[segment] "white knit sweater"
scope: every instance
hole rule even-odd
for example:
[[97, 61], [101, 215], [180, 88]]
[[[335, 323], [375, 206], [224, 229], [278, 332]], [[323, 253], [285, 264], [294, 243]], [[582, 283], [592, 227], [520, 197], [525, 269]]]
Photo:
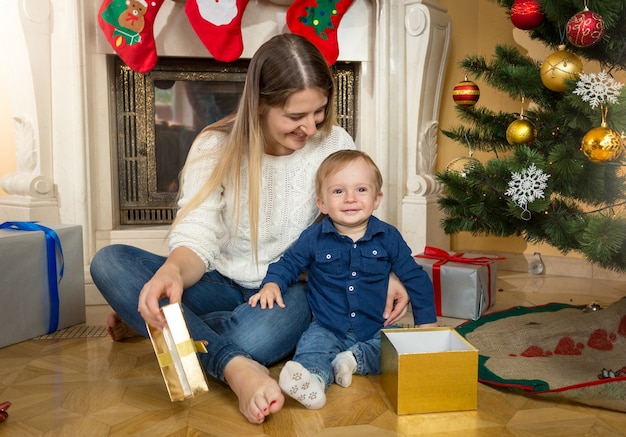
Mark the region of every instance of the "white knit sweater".
[[[263, 156], [261, 199], [259, 219], [258, 266], [254, 260], [250, 236], [250, 226], [248, 212], [248, 167], [246, 161], [241, 170], [240, 216], [238, 229], [235, 230], [237, 210], [235, 204], [233, 183], [227, 181], [197, 208], [186, 215], [170, 234], [169, 248], [186, 247], [195, 252], [205, 263], [207, 271], [215, 269], [245, 288], [257, 288], [264, 277], [269, 264], [277, 260], [307, 226], [312, 224], [319, 214], [315, 201], [315, 174], [320, 163], [330, 154], [341, 149], [355, 149], [354, 142], [347, 132], [336, 125], [329, 136], [324, 139], [319, 132], [309, 139], [305, 147], [286, 156]], [[186, 204], [200, 188], [214, 169], [226, 138], [224, 134], [209, 131], [195, 140], [188, 157], [190, 163], [184, 178], [179, 206]]]

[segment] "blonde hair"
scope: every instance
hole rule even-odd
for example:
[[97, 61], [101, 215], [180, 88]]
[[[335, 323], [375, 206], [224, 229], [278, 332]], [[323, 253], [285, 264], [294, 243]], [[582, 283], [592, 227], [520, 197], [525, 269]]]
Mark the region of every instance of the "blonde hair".
[[[199, 191], [178, 213], [172, 227], [176, 226], [186, 214], [198, 207], [227, 177], [232, 176], [235, 183], [235, 199], [237, 203], [237, 224], [239, 218], [240, 170], [243, 160], [248, 159], [249, 177], [249, 198], [248, 209], [253, 250], [256, 259], [258, 248], [258, 228], [262, 161], [265, 148], [265, 141], [260, 123], [260, 114], [262, 106], [283, 107], [290, 96], [296, 92], [311, 88], [321, 90], [328, 98], [324, 119], [317, 127], [323, 135], [328, 135], [336, 121], [334, 101], [334, 80], [330, 69], [320, 51], [306, 38], [293, 34], [282, 34], [273, 37], [262, 45], [253, 56], [248, 68], [242, 96], [237, 110], [235, 114], [206, 127], [199, 135], [203, 135], [207, 131], [218, 131], [228, 134], [227, 144], [216, 168]], [[188, 162], [180, 173], [184, 175]]]
[[383, 180], [380, 170], [371, 157], [364, 152], [357, 150], [348, 149], [335, 152], [328, 156], [320, 165], [316, 173], [316, 193], [319, 198], [322, 193], [322, 187], [324, 180], [346, 167], [350, 163], [362, 158], [372, 170], [374, 177], [374, 186], [377, 194], [381, 192], [382, 188]]

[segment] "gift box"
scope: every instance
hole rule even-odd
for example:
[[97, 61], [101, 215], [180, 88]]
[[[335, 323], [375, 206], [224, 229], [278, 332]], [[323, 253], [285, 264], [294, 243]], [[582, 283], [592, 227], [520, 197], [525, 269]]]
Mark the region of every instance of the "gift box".
[[[3, 323], [3, 328], [0, 332], [0, 348], [85, 322], [85, 302], [82, 227], [77, 225], [50, 224], [43, 226], [30, 222], [5, 222], [0, 230], [0, 319]], [[21, 230], [14, 227], [22, 225], [38, 230]]]
[[422, 254], [416, 255], [416, 260], [428, 274], [433, 283], [437, 315], [446, 317], [477, 320], [489, 308], [496, 302], [496, 289], [497, 261], [505, 258], [487, 257], [460, 253], [450, 253], [440, 249], [427, 246]]
[[201, 393], [209, 391], [206, 378], [196, 353], [200, 352], [207, 353], [205, 346], [200, 340], [196, 342], [191, 339], [180, 304], [176, 303], [163, 306], [161, 309], [166, 321], [166, 325], [163, 330], [159, 330], [146, 323], [149, 334], [171, 401], [182, 401], [188, 398], [192, 398]]
[[381, 335], [381, 369], [380, 382], [383, 390], [397, 414], [406, 414], [469, 410], [473, 410], [477, 408], [478, 372], [478, 351], [453, 329], [443, 328], [434, 328], [384, 329]]

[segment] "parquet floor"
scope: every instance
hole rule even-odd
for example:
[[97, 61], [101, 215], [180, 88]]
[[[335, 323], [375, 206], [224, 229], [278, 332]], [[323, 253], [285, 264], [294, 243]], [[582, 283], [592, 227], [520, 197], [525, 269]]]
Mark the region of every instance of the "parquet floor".
[[[328, 393], [328, 403], [322, 410], [310, 411], [288, 398], [284, 409], [259, 426], [249, 424], [239, 413], [235, 397], [227, 387], [213, 379], [209, 380], [210, 392], [182, 403], [170, 403], [150, 342], [143, 338], [115, 344], [107, 337], [32, 340], [0, 349], [0, 401], [11, 401], [8, 420], [0, 424], [0, 436], [190, 436], [284, 436], [351, 437], [424, 436], [457, 437], [486, 436], [551, 436], [626, 436], [626, 414], [564, 402], [551, 401], [493, 388], [479, 384], [477, 411], [397, 416], [389, 407], [376, 377], [355, 376], [351, 388], [332, 385]], [[626, 282], [590, 280], [499, 272], [496, 310], [518, 305], [535, 305], [551, 302], [586, 304], [595, 302], [606, 305], [626, 295]], [[88, 307], [87, 325], [102, 324], [108, 307]], [[456, 325], [459, 320], [443, 319], [443, 324]], [[280, 365], [270, 369], [277, 378]]]

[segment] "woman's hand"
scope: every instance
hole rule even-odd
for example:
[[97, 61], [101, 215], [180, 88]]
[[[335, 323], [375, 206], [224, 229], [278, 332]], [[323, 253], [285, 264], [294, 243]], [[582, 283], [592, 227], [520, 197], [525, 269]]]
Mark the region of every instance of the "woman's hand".
[[395, 324], [407, 313], [408, 305], [410, 301], [408, 293], [404, 286], [394, 273], [391, 273], [389, 279], [387, 299], [383, 315], [385, 319], [383, 326], [387, 326]]
[[165, 321], [158, 302], [164, 298], [168, 298], [170, 304], [180, 302], [184, 288], [194, 284], [201, 278], [205, 271], [204, 262], [191, 250], [184, 248], [178, 248], [173, 251], [163, 265], [143, 287], [140, 293], [138, 303], [138, 310], [148, 324], [158, 329], [163, 329]]
[[162, 329], [165, 321], [163, 314], [160, 310], [159, 301], [163, 298], [168, 297], [170, 303], [180, 302], [183, 288], [180, 272], [174, 265], [170, 265], [166, 262], [143, 287], [139, 295], [138, 310], [146, 322], [150, 325], [158, 329]]
[[275, 302], [280, 308], [285, 308], [280, 288], [278, 284], [271, 282], [267, 282], [260, 291], [250, 297], [248, 302], [250, 306], [255, 307], [257, 303], [260, 303], [261, 308], [263, 309], [267, 308], [272, 309]]

